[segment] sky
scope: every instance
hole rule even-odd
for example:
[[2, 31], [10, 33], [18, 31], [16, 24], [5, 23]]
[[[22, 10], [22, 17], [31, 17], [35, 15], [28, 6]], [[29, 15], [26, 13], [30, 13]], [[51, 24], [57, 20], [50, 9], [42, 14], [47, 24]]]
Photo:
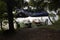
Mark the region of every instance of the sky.
[[25, 0], [28, 2], [29, 2], [29, 0]]

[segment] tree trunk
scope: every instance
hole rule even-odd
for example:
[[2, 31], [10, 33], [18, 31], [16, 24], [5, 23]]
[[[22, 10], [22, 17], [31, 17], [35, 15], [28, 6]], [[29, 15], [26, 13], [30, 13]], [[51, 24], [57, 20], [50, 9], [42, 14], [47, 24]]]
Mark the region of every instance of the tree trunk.
[[13, 17], [12, 10], [10, 11], [8, 11], [8, 18], [9, 26], [9, 30], [13, 31], [14, 29], [13, 21]]
[[14, 6], [14, 0], [7, 0], [6, 4], [7, 2], [7, 10], [8, 16], [9, 28], [10, 31], [14, 31], [14, 27], [13, 20], [13, 13], [12, 13]]

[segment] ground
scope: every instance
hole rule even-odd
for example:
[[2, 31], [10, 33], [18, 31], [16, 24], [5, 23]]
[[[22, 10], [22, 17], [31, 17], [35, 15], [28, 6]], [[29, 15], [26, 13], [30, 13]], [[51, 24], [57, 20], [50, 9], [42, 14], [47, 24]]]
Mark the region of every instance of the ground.
[[0, 40], [60, 40], [60, 30], [56, 30], [47, 28], [23, 28], [25, 29], [21, 29], [16, 31], [12, 33], [6, 32], [8, 33], [4, 32], [1, 32], [0, 35]]

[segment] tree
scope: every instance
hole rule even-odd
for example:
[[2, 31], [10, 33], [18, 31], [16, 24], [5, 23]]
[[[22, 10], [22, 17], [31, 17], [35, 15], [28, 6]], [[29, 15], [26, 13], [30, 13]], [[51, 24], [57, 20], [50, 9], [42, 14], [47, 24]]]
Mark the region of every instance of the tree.
[[50, 4], [50, 9], [58, 10], [56, 9], [59, 8], [60, 8], [60, 0], [52, 0]]
[[[14, 27], [13, 20], [13, 15], [12, 10], [13, 12], [14, 7], [22, 8], [24, 3], [24, 0], [0, 0], [4, 2], [5, 2], [7, 6], [6, 5], [7, 9], [8, 17], [9, 25], [9, 29], [10, 31], [14, 31]], [[3, 10], [2, 8], [2, 10], [1, 13]]]
[[24, 0], [15, 0], [17, 4], [16, 7], [18, 8], [22, 8], [24, 5]]
[[7, 5], [7, 9], [8, 17], [9, 25], [9, 29], [10, 31], [14, 31], [13, 19], [13, 13], [12, 12], [15, 5], [15, 0], [4, 0], [4, 1]]
[[30, 0], [29, 5], [35, 7], [36, 7], [36, 11], [37, 11], [43, 8], [43, 4], [44, 0]]
[[[2, 26], [2, 22], [5, 17], [3, 16], [5, 16], [4, 13], [4, 11], [5, 13], [7, 9], [6, 8], [6, 3], [0, 0], [0, 21], [1, 29], [3, 29]], [[4, 18], [3, 19], [3, 17], [4, 17]]]
[[34, 0], [30, 0], [29, 5], [35, 7], [36, 3]]

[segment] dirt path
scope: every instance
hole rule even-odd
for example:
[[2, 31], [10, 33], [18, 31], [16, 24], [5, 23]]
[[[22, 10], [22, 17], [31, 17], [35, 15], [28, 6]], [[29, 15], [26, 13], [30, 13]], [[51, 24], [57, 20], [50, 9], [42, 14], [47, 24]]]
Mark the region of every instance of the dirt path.
[[27, 29], [22, 29], [18, 31], [16, 31], [16, 32], [11, 34], [7, 33], [6, 34], [4, 33], [0, 33], [0, 40], [60, 40], [60, 31], [53, 30], [49, 29], [47, 29], [41, 28], [43, 29], [39, 28], [25, 28]]

